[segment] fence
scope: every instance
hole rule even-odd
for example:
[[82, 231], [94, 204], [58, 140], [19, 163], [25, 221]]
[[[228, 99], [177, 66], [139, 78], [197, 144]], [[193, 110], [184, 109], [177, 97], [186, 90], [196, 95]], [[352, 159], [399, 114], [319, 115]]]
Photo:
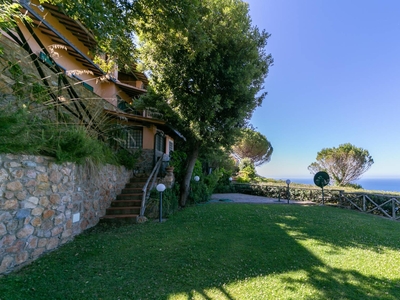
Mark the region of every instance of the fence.
[[400, 220], [400, 196], [381, 195], [377, 194], [353, 193], [343, 193], [343, 194], [338, 205], [342, 207], [346, 207], [351, 209], [355, 209], [363, 212], [370, 213], [377, 215], [383, 216], [393, 220]]
[[311, 201], [317, 203], [325, 202], [340, 207], [352, 209], [371, 214], [378, 215], [394, 220], [400, 220], [400, 196], [387, 195], [381, 194], [372, 194], [364, 192], [346, 192], [342, 190], [332, 189], [328, 188], [324, 190], [324, 195], [322, 195], [322, 189], [316, 188], [279, 186], [258, 184], [234, 184], [235, 191], [241, 193], [253, 195], [263, 196], [271, 198], [296, 200], [297, 201]]

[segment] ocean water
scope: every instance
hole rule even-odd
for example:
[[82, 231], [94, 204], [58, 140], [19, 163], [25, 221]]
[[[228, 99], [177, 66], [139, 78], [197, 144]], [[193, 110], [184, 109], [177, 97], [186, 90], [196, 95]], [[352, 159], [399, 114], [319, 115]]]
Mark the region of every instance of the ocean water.
[[[356, 183], [361, 185], [364, 189], [369, 190], [385, 191], [389, 191], [400, 192], [400, 178], [367, 178], [356, 181]], [[313, 178], [311, 177], [309, 178], [291, 178], [290, 180], [294, 183], [310, 184], [314, 185]]]

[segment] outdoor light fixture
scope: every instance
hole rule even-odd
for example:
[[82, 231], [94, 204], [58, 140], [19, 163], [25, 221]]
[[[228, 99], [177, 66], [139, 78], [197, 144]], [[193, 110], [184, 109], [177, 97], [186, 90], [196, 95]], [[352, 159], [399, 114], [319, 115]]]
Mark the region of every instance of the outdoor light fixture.
[[200, 177], [196, 175], [194, 178], [194, 179], [197, 183], [200, 179]]
[[289, 204], [290, 194], [289, 186], [291, 182], [288, 178], [286, 181], [287, 187], [287, 200]]
[[164, 184], [161, 183], [157, 185], [156, 188], [160, 195], [159, 208], [159, 221], [161, 224], [162, 220], [162, 193], [165, 191], [166, 187]]
[[27, 5], [35, 6], [36, 7], [42, 12], [44, 12], [44, 7], [42, 5], [38, 5], [31, 3], [32, 2], [28, 0], [27, 3]]
[[229, 177], [229, 181], [232, 182], [233, 178], [231, 177]]

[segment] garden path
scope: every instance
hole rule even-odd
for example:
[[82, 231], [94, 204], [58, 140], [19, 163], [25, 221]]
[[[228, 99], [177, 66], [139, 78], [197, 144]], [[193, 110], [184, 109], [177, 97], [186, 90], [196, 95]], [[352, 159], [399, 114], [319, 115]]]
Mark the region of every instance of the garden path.
[[[210, 202], [225, 202], [244, 203], [267, 204], [288, 204], [288, 199], [281, 199], [271, 198], [260, 196], [244, 194], [236, 193], [222, 193], [220, 194], [212, 194]], [[316, 203], [309, 201], [301, 201], [289, 200], [289, 204], [310, 205]]]

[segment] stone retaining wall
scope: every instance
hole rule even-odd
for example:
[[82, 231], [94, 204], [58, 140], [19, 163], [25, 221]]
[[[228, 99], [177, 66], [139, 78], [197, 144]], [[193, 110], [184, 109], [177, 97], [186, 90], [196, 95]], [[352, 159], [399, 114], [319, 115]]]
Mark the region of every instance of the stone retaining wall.
[[1, 154], [0, 159], [0, 274], [8, 273], [31, 262], [45, 253], [57, 248], [85, 230], [97, 224], [100, 218], [105, 214], [105, 210], [121, 191], [133, 173], [124, 168], [108, 165], [96, 168], [88, 168], [69, 163], [57, 165], [52, 158], [39, 156]]

